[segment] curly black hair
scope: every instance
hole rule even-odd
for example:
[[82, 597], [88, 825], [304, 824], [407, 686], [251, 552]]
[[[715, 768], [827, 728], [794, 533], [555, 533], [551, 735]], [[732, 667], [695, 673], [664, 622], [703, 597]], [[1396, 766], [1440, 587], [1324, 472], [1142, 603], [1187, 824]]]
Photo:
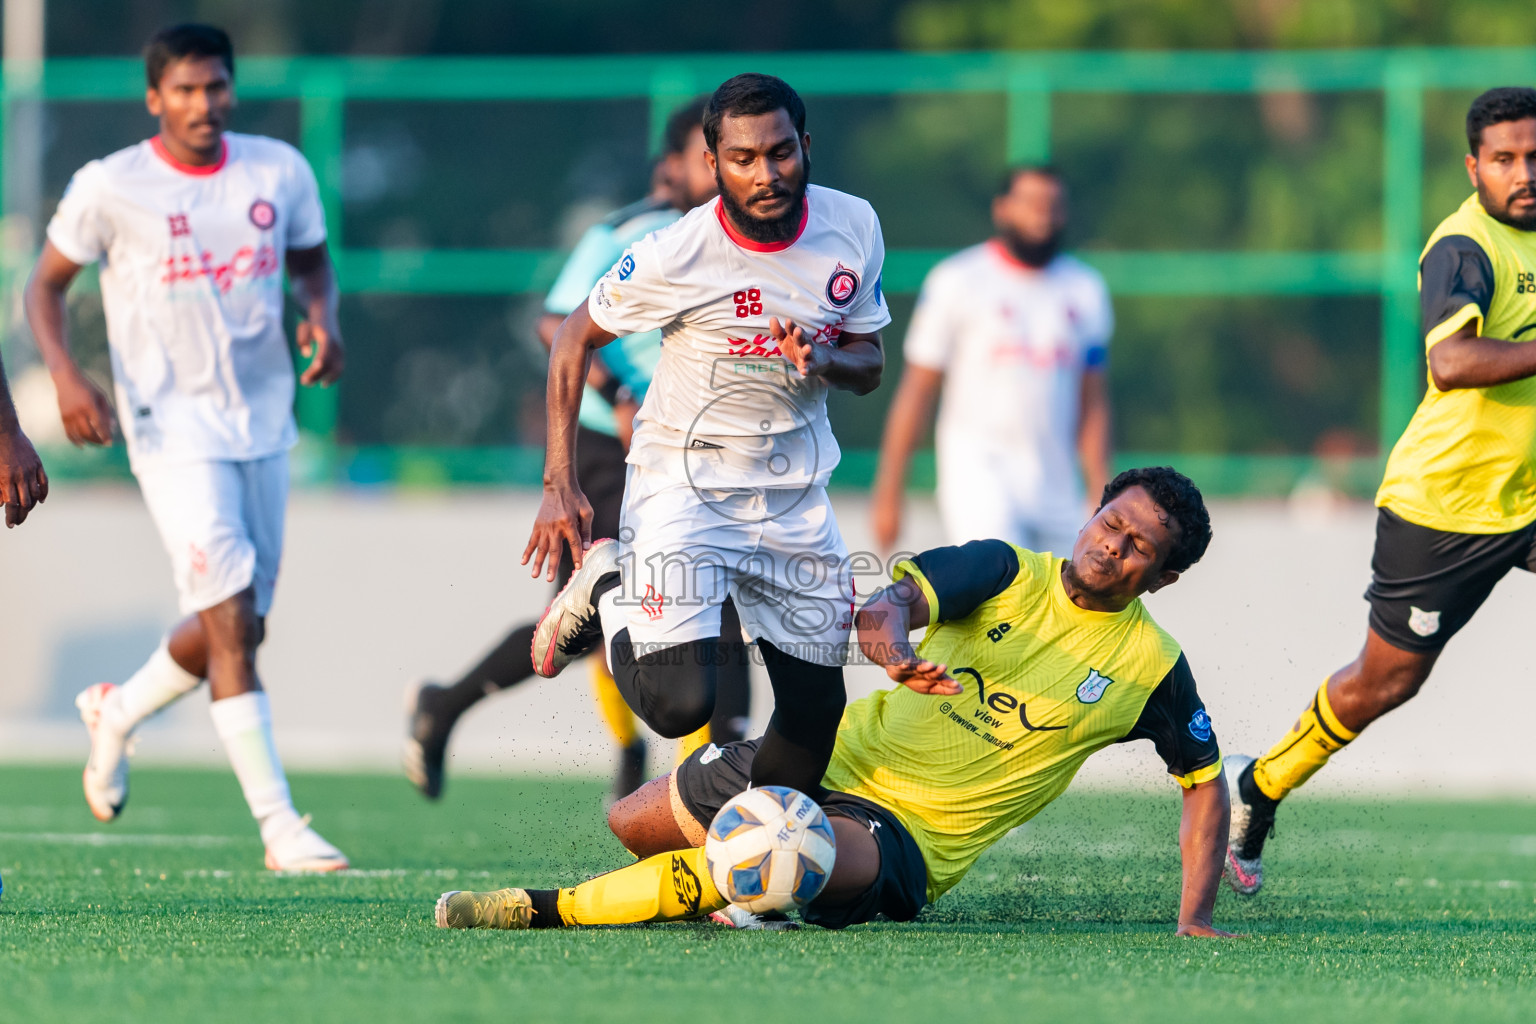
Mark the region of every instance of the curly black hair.
[[1138, 486], [1146, 490], [1155, 503], [1167, 516], [1165, 523], [1170, 520], [1177, 523], [1179, 527], [1175, 545], [1165, 558], [1163, 569], [1183, 573], [1204, 555], [1212, 537], [1209, 514], [1200, 491], [1189, 478], [1168, 466], [1128, 469], [1117, 475], [1105, 486], [1100, 504], [1101, 508], [1127, 489]]
[[742, 73], [722, 83], [708, 99], [703, 118], [703, 129], [707, 146], [712, 151], [717, 151], [721, 122], [725, 116], [751, 116], [769, 113], [783, 108], [787, 113], [798, 136], [805, 133], [806, 111], [801, 97], [786, 82], [774, 76], [757, 73]]
[[1466, 120], [1466, 130], [1470, 152], [1474, 156], [1478, 155], [1484, 129], [1494, 124], [1536, 118], [1536, 89], [1525, 87], [1500, 87], [1485, 91], [1474, 100], [1469, 109]]
[[158, 88], [161, 77], [168, 66], [177, 61], [188, 58], [216, 57], [222, 59], [232, 78], [234, 74], [234, 52], [229, 36], [220, 28], [202, 24], [188, 23], [168, 27], [156, 33], [145, 47], [144, 54], [147, 84], [153, 89]]

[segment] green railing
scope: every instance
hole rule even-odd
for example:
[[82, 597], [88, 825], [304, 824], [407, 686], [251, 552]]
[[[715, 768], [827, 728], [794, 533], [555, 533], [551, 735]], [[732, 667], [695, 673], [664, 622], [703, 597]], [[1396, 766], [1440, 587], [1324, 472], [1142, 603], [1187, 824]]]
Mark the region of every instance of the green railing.
[[[785, 54], [563, 58], [247, 58], [239, 66], [239, 88], [245, 97], [299, 101], [301, 146], [315, 168], [333, 238], [343, 240], [341, 178], [347, 102], [358, 100], [424, 101], [648, 99], [653, 141], [666, 114], [679, 102], [744, 69], [771, 69], [808, 96], [979, 93], [1005, 96], [1005, 154], [1011, 162], [1049, 157], [1053, 95], [1090, 93], [1211, 94], [1378, 92], [1384, 96], [1382, 246], [1379, 251], [1305, 252], [1093, 252], [1083, 256], [1103, 272], [1116, 295], [1358, 295], [1379, 297], [1382, 307], [1379, 436], [1383, 452], [1407, 424], [1422, 388], [1416, 286], [1424, 148], [1424, 91], [1435, 89], [1469, 89], [1536, 80], [1536, 48], [1246, 53], [1151, 53]], [[551, 283], [563, 254], [544, 249], [342, 249], [336, 252], [340, 281], [348, 293], [491, 294], [537, 291]], [[302, 425], [318, 440], [316, 459], [331, 472], [339, 459], [364, 461], [384, 479], [505, 482], [536, 481], [538, 454], [509, 449], [327, 449], [336, 420], [336, 392], [304, 392], [298, 409]], [[15, 98], [52, 102], [129, 100], [142, 96], [142, 67], [135, 59], [63, 59], [5, 68], [6, 112]], [[1217, 455], [1177, 456], [1200, 461], [1208, 488], [1216, 492], [1278, 493], [1321, 467], [1311, 457]], [[912, 292], [944, 251], [894, 248], [888, 255], [884, 284], [893, 293]], [[1367, 490], [1377, 459], [1357, 459], [1321, 466], [1325, 477]], [[851, 453], [840, 483], [865, 483], [872, 462], [867, 453]], [[10, 252], [5, 265], [10, 276], [23, 269], [33, 254]], [[1120, 461], [1139, 461], [1156, 456], [1128, 451]]]

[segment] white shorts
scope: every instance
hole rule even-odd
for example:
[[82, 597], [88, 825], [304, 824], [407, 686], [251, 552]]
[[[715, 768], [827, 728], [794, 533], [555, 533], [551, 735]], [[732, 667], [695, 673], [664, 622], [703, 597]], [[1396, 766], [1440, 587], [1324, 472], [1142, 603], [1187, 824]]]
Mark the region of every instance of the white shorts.
[[623, 608], [631, 640], [645, 653], [688, 642], [720, 636], [720, 607], [728, 593], [739, 610], [745, 641], [764, 639], [789, 655], [821, 665], [842, 665], [846, 661], [855, 595], [848, 554], [824, 488], [697, 490], [658, 471], [630, 465], [621, 517], [619, 562], [624, 581], [617, 604]]
[[1008, 490], [1006, 467], [975, 467], [975, 472], [966, 472], [966, 467], [941, 464], [937, 498], [946, 534], [953, 545], [981, 539], [1002, 539], [1035, 552], [1048, 552], [1068, 559], [1086, 517], [1075, 480], [1066, 483], [1067, 501], [1052, 503], [1060, 507], [1049, 510], [1040, 510], [1038, 502], [1025, 503]]
[[182, 614], [192, 614], [213, 607], [253, 586], [257, 614], [265, 616], [270, 609], [281, 557], [289, 477], [288, 456], [282, 453], [252, 461], [207, 461], [156, 466], [136, 472], [144, 499], [170, 557]]

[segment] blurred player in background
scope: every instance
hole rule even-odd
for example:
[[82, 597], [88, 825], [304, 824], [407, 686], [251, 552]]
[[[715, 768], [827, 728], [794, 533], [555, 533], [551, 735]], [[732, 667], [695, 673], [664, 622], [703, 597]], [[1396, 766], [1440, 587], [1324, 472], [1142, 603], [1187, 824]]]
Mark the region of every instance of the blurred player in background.
[[1263, 886], [1262, 851], [1279, 803], [1375, 720], [1417, 695], [1446, 643], [1469, 621], [1500, 579], [1515, 567], [1536, 572], [1536, 343], [1536, 225], [1536, 89], [1500, 87], [1475, 99], [1465, 121], [1470, 152], [1464, 161], [1475, 192], [1433, 232], [1420, 260], [1421, 311], [1429, 372], [1428, 391], [1390, 456], [1380, 490], [1365, 647], [1354, 661], [1325, 680], [1290, 731], [1261, 759], [1232, 754], [1225, 762], [1234, 804], [1226, 876], [1235, 890], [1250, 895]]
[[0, 363], [0, 504], [4, 505], [6, 527], [11, 528], [24, 522], [33, 507], [47, 498], [48, 480], [42, 463], [30, 441], [22, 430], [12, 400], [3, 367]]
[[[879, 332], [891, 319], [879, 286], [884, 250], [878, 219], [866, 201], [811, 184], [804, 104], [791, 87], [771, 75], [743, 74], [724, 82], [710, 98], [703, 129], [721, 197], [633, 245], [559, 328], [551, 356], [544, 498], [523, 559], [553, 580], [563, 548], [571, 548], [578, 568], [535, 631], [534, 663], [541, 675], [552, 675], [601, 641], [625, 701], [658, 733], [684, 737], [708, 722], [714, 710], [722, 602], [729, 594], [763, 658], [775, 694], [775, 711], [753, 765], [753, 781], [815, 791], [829, 757], [845, 698], [843, 670], [852, 615], [852, 568], [824, 487], [840, 454], [827, 421], [826, 394], [833, 387], [863, 395], [877, 388], [884, 362]], [[618, 542], [592, 543], [593, 511], [576, 478], [578, 401], [592, 353], [623, 335], [661, 329], [663, 353], [639, 414], [631, 447]]]
[[1054, 169], [1022, 166], [1007, 173], [991, 208], [996, 236], [939, 262], [925, 279], [904, 345], [905, 370], [888, 415], [871, 509], [876, 544], [888, 552], [898, 541], [909, 461], [928, 427], [936, 397], [940, 400], [936, 444], [939, 504], [947, 534], [953, 542], [1001, 537], [1036, 551], [1068, 552], [1088, 512], [1085, 495], [1099, 495], [1107, 479], [1110, 460], [1110, 411], [1106, 382], [1106, 358], [1114, 320], [1106, 286], [1097, 272], [1059, 250], [1067, 222], [1066, 190]]
[[[1050, 557], [994, 539], [931, 550], [897, 564], [894, 583], [865, 604], [859, 615], [859, 646], [898, 686], [875, 693], [847, 707], [821, 799], [837, 840], [836, 859], [824, 890], [802, 911], [805, 921], [834, 929], [883, 917], [906, 922], [960, 881], [987, 848], [1061, 796], [1087, 757], [1113, 743], [1149, 739], [1185, 792], [1179, 839], [1184, 860], [1177, 929], [1180, 935], [1226, 936], [1211, 924], [1221, 876], [1229, 807], [1217, 740], [1180, 645], [1152, 620], [1139, 596], [1170, 585], [1204, 554], [1211, 532], [1204, 501], [1192, 482], [1168, 468], [1129, 470], [1107, 487], [1102, 508], [1080, 533], [1070, 557]], [[435, 916], [440, 927], [536, 928], [684, 919], [726, 909], [701, 848], [717, 809], [747, 787], [758, 743], [707, 748], [614, 807], [609, 818], [614, 834], [642, 861], [568, 889], [444, 893]], [[916, 652], [908, 640], [913, 628], [926, 631]], [[736, 911], [731, 922], [751, 927], [760, 923]]]
[[75, 444], [111, 444], [114, 417], [111, 402], [79, 369], [69, 351], [65, 293], [83, 266], [98, 261], [120, 423], [134, 474], [172, 562], [183, 618], [127, 683], [90, 686], [76, 701], [91, 737], [91, 754], [83, 776], [86, 801], [99, 820], [114, 820], [127, 802], [127, 743], [139, 723], [209, 679], [212, 718], [263, 838], [269, 869], [324, 871], [347, 867], [347, 859], [295, 812], [273, 739], [270, 708], [254, 666], [279, 569], [288, 483], [288, 451], [296, 441], [293, 358], [282, 329], [284, 267], [304, 316], [297, 332], [300, 351], [313, 356], [302, 383], [331, 384], [344, 370], [336, 291], [316, 181], [305, 159], [286, 142], [224, 131], [235, 101], [232, 46], [223, 30], [184, 24], [158, 33], [146, 48], [147, 107], [159, 121], [159, 135], [83, 167], [75, 174], [50, 224], [42, 255], [24, 291], [29, 322], [55, 384], [66, 434]]
[[[715, 178], [706, 161], [702, 124], [704, 96], [672, 113], [664, 132], [664, 156], [657, 162], [655, 187], [647, 198], [624, 208], [589, 229], [575, 247], [545, 301], [545, 312], [538, 324], [540, 339], [548, 348], [563, 318], [584, 303], [592, 288], [631, 245], [716, 196]], [[600, 537], [617, 537], [626, 470], [625, 463], [635, 417], [661, 354], [661, 331], [653, 330], [630, 335], [600, 350], [592, 362], [580, 403], [577, 478], [593, 509], [593, 533]], [[442, 686], [429, 682], [414, 686], [406, 701], [411, 710], [404, 760], [407, 775], [426, 797], [435, 799], [441, 794], [449, 734], [460, 716], [484, 697], [535, 676], [531, 652], [535, 622], [515, 627], [486, 657], [452, 685]], [[749, 662], [734, 606], [727, 602], [723, 614], [719, 696], [712, 721], [685, 745], [684, 755], [710, 738], [726, 743], [743, 737], [750, 713]], [[622, 750], [613, 790], [615, 800], [629, 794], [645, 781], [646, 743], [601, 659], [591, 661], [598, 706]], [[562, 588], [573, 567], [568, 553], [562, 555], [557, 582]]]

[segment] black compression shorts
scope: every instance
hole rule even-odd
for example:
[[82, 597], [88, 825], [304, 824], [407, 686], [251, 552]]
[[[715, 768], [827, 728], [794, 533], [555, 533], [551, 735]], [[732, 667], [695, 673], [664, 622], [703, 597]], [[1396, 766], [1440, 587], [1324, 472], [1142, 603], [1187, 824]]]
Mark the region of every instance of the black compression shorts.
[[[800, 911], [805, 922], [834, 930], [883, 918], [895, 921], [912, 921], [926, 903], [927, 873], [922, 854], [911, 834], [892, 813], [874, 803], [849, 794], [830, 792], [819, 802], [827, 815], [847, 818], [870, 830], [880, 850], [880, 868], [874, 883], [851, 903], [830, 907], [815, 899]], [[694, 752], [676, 769], [678, 790], [684, 805], [700, 825], [707, 828], [723, 803], [749, 788], [752, 759], [761, 740], [755, 739], [728, 744], [723, 748], [710, 744]]]

